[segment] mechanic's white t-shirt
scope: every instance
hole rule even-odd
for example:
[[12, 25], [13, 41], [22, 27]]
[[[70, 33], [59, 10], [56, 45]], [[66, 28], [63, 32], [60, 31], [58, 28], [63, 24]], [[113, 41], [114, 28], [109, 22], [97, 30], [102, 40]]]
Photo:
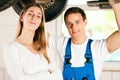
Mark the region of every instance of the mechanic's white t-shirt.
[[[108, 53], [108, 51], [106, 47], [106, 43], [105, 39], [101, 40], [93, 40], [91, 44], [91, 50], [93, 59], [94, 67], [94, 71], [96, 80], [100, 80], [100, 78], [102, 70], [102, 65], [106, 56]], [[77, 45], [72, 43], [71, 46], [71, 53], [72, 57], [70, 61], [71, 62], [73, 67], [77, 66], [81, 67], [79, 66], [84, 66], [84, 62], [87, 60], [84, 58], [85, 53], [88, 40], [88, 39], [82, 44], [77, 44]], [[59, 63], [61, 67], [62, 71], [63, 69], [64, 58], [66, 45], [69, 38], [70, 37], [65, 37], [59, 36], [55, 37], [57, 36], [50, 36], [49, 41], [50, 46], [49, 44], [49, 46], [54, 49], [58, 51], [59, 54], [57, 55], [60, 57], [60, 61]]]

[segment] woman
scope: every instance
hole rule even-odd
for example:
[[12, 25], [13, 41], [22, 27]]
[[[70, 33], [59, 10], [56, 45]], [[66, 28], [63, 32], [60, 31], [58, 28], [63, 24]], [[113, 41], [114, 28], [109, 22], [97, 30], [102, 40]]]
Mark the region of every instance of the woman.
[[45, 22], [44, 13], [42, 7], [38, 4], [33, 3], [28, 5], [22, 10], [21, 14], [20, 14], [18, 31], [15, 40], [12, 42], [10, 42], [6, 44], [3, 51], [4, 51], [4, 60], [6, 67], [7, 70], [12, 80], [62, 80], [62, 76], [61, 71], [59, 68], [58, 64], [57, 60], [58, 62], [57, 54], [56, 56], [55, 51], [49, 48], [47, 43], [45, 31]]

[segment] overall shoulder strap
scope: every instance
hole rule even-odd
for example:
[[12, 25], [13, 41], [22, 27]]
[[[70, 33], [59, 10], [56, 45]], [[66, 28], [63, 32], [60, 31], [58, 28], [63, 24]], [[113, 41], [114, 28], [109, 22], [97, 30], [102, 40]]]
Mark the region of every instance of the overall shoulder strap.
[[69, 38], [66, 46], [65, 53], [65, 64], [72, 64], [70, 63], [71, 55], [71, 38]]
[[86, 48], [86, 54], [85, 52], [86, 63], [92, 63], [92, 57], [91, 46], [91, 42], [94, 40], [90, 39], [89, 38]]
[[[71, 55], [71, 38], [69, 38], [66, 46], [65, 53], [65, 62], [63, 63], [68, 64], [72, 64], [70, 63]], [[91, 63], [92, 59], [91, 48], [91, 42], [94, 40], [89, 39], [87, 44], [86, 49], [85, 55], [86, 61], [87, 63]]]

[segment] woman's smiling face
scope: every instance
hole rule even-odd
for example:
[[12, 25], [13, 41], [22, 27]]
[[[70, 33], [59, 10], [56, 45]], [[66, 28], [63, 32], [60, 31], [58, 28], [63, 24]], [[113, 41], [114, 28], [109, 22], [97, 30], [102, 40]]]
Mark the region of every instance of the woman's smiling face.
[[42, 12], [40, 8], [36, 7], [32, 6], [34, 7], [31, 7], [22, 15], [21, 20], [23, 23], [23, 28], [26, 28], [30, 30], [35, 30], [40, 26], [42, 18]]

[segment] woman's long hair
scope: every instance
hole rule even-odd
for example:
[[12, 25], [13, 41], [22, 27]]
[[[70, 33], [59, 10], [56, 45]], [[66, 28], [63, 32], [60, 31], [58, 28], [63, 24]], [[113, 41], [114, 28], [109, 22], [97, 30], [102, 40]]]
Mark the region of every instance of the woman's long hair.
[[46, 37], [45, 24], [45, 20], [44, 11], [42, 7], [39, 5], [41, 4], [36, 3], [33, 3], [26, 5], [24, 9], [21, 11], [19, 21], [18, 28], [17, 32], [16, 37], [17, 38], [21, 35], [23, 27], [23, 21], [22, 23], [21, 18], [26, 12], [29, 8], [34, 6], [35, 7], [41, 8], [39, 9], [42, 11], [42, 18], [40, 26], [39, 25], [38, 29], [36, 29], [33, 40], [33, 45], [34, 49], [38, 51], [38, 53], [42, 53], [45, 57], [47, 60], [49, 64], [50, 62], [49, 58], [47, 54], [47, 53], [46, 49], [47, 51], [47, 44]]

